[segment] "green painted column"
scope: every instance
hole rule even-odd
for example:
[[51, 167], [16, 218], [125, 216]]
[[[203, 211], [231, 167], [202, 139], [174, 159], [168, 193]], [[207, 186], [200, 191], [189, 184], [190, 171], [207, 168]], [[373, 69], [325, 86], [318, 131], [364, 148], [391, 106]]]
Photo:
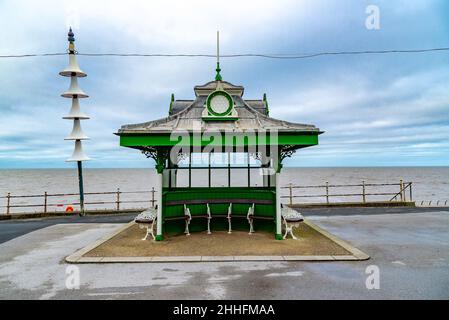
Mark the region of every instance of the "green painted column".
[[282, 224], [281, 211], [280, 184], [280, 172], [276, 172], [275, 176], [276, 190], [276, 234], [275, 236], [276, 240], [283, 240], [282, 233]]
[[162, 202], [163, 178], [163, 174], [158, 172], [157, 177], [158, 184], [157, 201], [157, 226], [156, 241], [162, 241], [163, 239], [162, 226]]

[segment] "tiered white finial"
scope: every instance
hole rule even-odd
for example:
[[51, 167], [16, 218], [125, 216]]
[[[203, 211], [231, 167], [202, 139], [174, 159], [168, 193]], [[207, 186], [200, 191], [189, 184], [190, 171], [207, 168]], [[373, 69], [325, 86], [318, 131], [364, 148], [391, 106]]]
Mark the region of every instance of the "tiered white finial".
[[80, 214], [84, 215], [84, 197], [82, 171], [82, 161], [90, 160], [84, 153], [82, 147], [82, 140], [90, 139], [84, 133], [81, 128], [81, 120], [90, 119], [87, 115], [81, 112], [79, 102], [79, 98], [86, 98], [89, 96], [81, 90], [78, 85], [78, 77], [85, 77], [88, 75], [79, 68], [76, 58], [76, 53], [74, 44], [75, 40], [71, 27], [68, 33], [69, 48], [68, 50], [69, 56], [69, 66], [59, 73], [62, 76], [71, 77], [70, 88], [60, 96], [73, 99], [71, 109], [68, 115], [63, 117], [63, 119], [73, 120], [73, 129], [69, 136], [64, 139], [67, 140], [71, 140], [75, 141], [75, 147], [72, 156], [65, 161], [72, 162], [77, 162], [78, 168], [80, 195]]
[[68, 34], [69, 48], [68, 50], [69, 54], [69, 66], [59, 73], [62, 76], [71, 77], [71, 81], [69, 89], [60, 96], [72, 99], [72, 106], [69, 114], [62, 119], [73, 120], [73, 129], [71, 133], [65, 140], [75, 140], [75, 148], [71, 157], [66, 161], [72, 162], [90, 160], [84, 153], [82, 149], [82, 140], [90, 139], [82, 132], [80, 120], [90, 119], [88, 116], [81, 112], [79, 102], [79, 98], [86, 98], [89, 96], [81, 90], [78, 85], [78, 77], [85, 77], [88, 75], [79, 68], [76, 58], [74, 42], [75, 40], [71, 27]]

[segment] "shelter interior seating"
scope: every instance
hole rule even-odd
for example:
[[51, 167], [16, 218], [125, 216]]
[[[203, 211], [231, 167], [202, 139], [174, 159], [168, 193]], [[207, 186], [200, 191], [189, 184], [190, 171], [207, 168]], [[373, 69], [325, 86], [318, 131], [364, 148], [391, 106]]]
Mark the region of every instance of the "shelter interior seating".
[[[215, 196], [214, 198], [190, 199], [167, 201], [164, 203], [167, 210], [171, 213], [170, 216], [164, 218], [164, 223], [167, 227], [171, 221], [184, 220], [185, 225], [184, 232], [186, 235], [190, 235], [190, 223], [194, 220], [204, 219], [205, 223], [203, 227], [209, 235], [213, 230], [223, 228], [227, 229], [228, 233], [232, 233], [233, 229], [236, 224], [241, 228], [243, 219], [245, 225], [246, 223], [250, 234], [255, 231], [254, 224], [254, 220], [261, 220], [274, 222], [274, 216], [269, 208], [273, 208], [274, 204], [274, 199], [260, 199], [247, 197], [243, 198], [229, 198], [225, 197], [219, 198]], [[222, 222], [218, 227], [218, 221], [226, 221], [226, 228]]]
[[[228, 222], [228, 233], [231, 234], [232, 232], [232, 219], [241, 219], [243, 218], [247, 220], [249, 225], [249, 234], [254, 233], [254, 227], [253, 223], [254, 219], [260, 218], [254, 214], [255, 210], [255, 203], [250, 203], [250, 200], [247, 204], [239, 203], [237, 204], [249, 207], [246, 211], [246, 214], [242, 214], [246, 210], [244, 209], [234, 213], [233, 208], [233, 203], [225, 200], [219, 200], [219, 202], [215, 201], [212, 205], [209, 202], [205, 201], [201, 205], [195, 200], [195, 206], [200, 205], [206, 210], [205, 214], [201, 213], [196, 215], [192, 215], [190, 209], [185, 202], [184, 207], [185, 225], [185, 229], [184, 233], [187, 235], [190, 235], [189, 226], [191, 220], [195, 218], [203, 218], [207, 219], [207, 233], [211, 235], [211, 221], [215, 218], [226, 218]], [[227, 205], [227, 210], [222, 210], [224, 209], [223, 205]], [[267, 220], [274, 220], [272, 217]], [[213, 206], [218, 204], [221, 206]]]

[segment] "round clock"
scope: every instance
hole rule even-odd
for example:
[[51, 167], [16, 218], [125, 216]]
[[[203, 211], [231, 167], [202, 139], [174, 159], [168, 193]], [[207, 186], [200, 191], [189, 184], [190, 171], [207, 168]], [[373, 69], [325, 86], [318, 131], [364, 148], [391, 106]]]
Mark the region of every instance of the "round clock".
[[214, 91], [216, 92], [211, 93], [207, 99], [207, 102], [206, 102], [208, 110], [212, 115], [219, 116], [225, 116], [227, 115], [232, 111], [233, 103], [232, 97], [227, 93], [223, 91]]

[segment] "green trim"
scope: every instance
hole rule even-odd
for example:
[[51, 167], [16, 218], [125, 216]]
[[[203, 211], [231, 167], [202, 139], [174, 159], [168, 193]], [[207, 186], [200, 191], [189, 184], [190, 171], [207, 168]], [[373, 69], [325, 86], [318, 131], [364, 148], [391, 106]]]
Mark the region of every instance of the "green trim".
[[218, 81], [222, 81], [222, 77], [220, 73], [221, 71], [220, 65], [218, 61], [217, 63], [216, 73], [215, 80]]
[[263, 98], [263, 100], [265, 104], [266, 108], [266, 113], [268, 117], [269, 115], [269, 108], [268, 104], [267, 97], [266, 93], [264, 93]]
[[161, 134], [120, 134], [120, 146], [129, 147], [144, 147], [149, 146], [154, 147], [167, 146], [165, 147], [179, 146], [183, 146], [187, 147], [192, 146], [196, 147], [203, 146], [222, 146], [237, 147], [259, 145], [257, 146], [270, 145], [288, 145], [305, 147], [318, 145], [318, 138], [319, 132], [291, 132], [278, 134], [277, 139], [270, 136], [269, 134], [265, 135], [252, 134], [248, 135], [242, 134], [226, 134], [222, 133], [216, 137], [209, 135], [189, 134], [189, 136], [177, 136], [171, 137], [171, 133]]
[[[193, 216], [204, 214], [206, 209], [206, 203], [211, 202], [209, 205], [211, 209], [212, 215], [227, 213], [228, 208], [230, 203], [234, 201], [233, 206], [233, 214], [246, 216], [248, 209], [251, 205], [251, 201], [266, 201], [266, 203], [256, 203], [255, 208], [255, 215], [275, 218], [276, 207], [275, 204], [276, 196], [274, 187], [189, 187], [182, 188], [164, 188], [162, 196], [162, 218], [173, 217], [182, 217], [184, 208], [182, 203], [201, 200], [205, 203], [187, 204]], [[250, 202], [244, 203], [239, 203], [238, 199]], [[214, 200], [224, 201], [224, 203], [214, 203]]]
[[238, 117], [219, 117], [213, 116], [215, 117], [203, 117], [202, 120], [207, 121], [226, 121], [226, 120], [230, 121], [234, 121], [238, 120]]
[[160, 148], [157, 150], [156, 159], [156, 163], [155, 167], [158, 174], [162, 174], [166, 166], [166, 160], [168, 159], [169, 155], [169, 151], [164, 148]]
[[282, 167], [283, 169], [283, 164], [282, 164], [280, 159], [278, 156], [279, 161], [278, 159], [278, 163], [276, 167], [276, 173], [281, 173]]
[[174, 99], [174, 95], [172, 92], [171, 97], [171, 99], [169, 107], [169, 115], [173, 114], [172, 113], [172, 108], [173, 104], [175, 97]]
[[275, 237], [276, 240], [284, 240], [282, 234], [276, 234]]
[[[227, 115], [231, 113], [234, 105], [234, 102], [231, 96], [226, 92], [221, 90], [218, 90], [213, 92], [207, 97], [206, 104], [209, 114], [211, 114], [214, 116], [218, 117], [222, 117]], [[211, 105], [211, 101], [214, 97], [219, 95], [224, 96], [228, 100], [229, 104], [227, 110], [221, 113], [218, 113], [214, 111]]]
[[155, 240], [158, 241], [163, 241], [163, 235], [156, 235]]

